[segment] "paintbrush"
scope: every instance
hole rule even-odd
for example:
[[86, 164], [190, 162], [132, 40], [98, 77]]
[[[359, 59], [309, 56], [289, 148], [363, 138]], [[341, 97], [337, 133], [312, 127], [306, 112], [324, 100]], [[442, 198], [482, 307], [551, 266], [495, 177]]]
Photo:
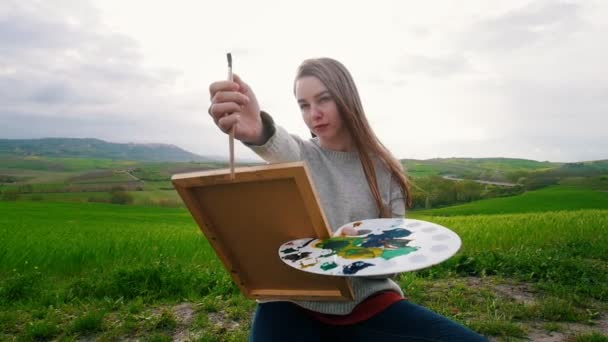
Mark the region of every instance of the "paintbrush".
[[[233, 180], [235, 179], [234, 166], [234, 147], [235, 123], [230, 130], [229, 135], [229, 141], [230, 163], [230, 179]], [[230, 52], [227, 53], [228, 69], [228, 79], [229, 81], [233, 81], [232, 65], [232, 57]]]

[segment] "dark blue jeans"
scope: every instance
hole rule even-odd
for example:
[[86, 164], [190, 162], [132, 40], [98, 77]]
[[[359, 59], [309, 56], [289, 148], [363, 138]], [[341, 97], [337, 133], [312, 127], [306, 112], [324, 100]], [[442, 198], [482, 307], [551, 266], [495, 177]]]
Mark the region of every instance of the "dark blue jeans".
[[488, 341], [485, 337], [447, 318], [416, 304], [404, 300], [394, 304], [379, 314], [366, 321], [352, 325], [338, 326], [326, 325], [316, 320], [295, 304], [287, 302], [274, 302], [259, 304], [256, 311], [250, 338], [250, 342], [283, 341], [329, 341], [333, 342], [344, 341], [352, 342], [359, 341], [447, 341], [451, 342], [464, 341]]

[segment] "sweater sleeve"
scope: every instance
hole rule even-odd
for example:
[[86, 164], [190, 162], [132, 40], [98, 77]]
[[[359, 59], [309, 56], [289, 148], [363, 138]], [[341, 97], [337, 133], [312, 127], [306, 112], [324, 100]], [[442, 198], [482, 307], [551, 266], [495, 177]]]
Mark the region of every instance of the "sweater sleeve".
[[261, 115], [264, 128], [264, 135], [268, 137], [265, 143], [261, 145], [244, 144], [266, 161], [271, 163], [297, 161], [302, 160], [302, 148], [303, 140], [297, 136], [289, 134], [284, 128], [275, 124], [271, 116], [265, 112], [261, 112]]

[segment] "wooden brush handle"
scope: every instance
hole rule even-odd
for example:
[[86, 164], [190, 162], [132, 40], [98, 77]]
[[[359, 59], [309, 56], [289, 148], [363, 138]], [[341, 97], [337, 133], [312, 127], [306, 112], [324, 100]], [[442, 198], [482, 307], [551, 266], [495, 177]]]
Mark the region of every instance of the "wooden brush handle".
[[[235, 129], [234, 125], [229, 132], [229, 152], [230, 174], [230, 179], [233, 180], [235, 179], [234, 162], [235, 157], [234, 156], [234, 143]], [[227, 56], [228, 60], [228, 75], [227, 79], [230, 81], [233, 81], [232, 64], [232, 57], [229, 52]]]
[[233, 180], [235, 179], [234, 166], [234, 141], [235, 127], [233, 126], [230, 131], [229, 135], [229, 139], [230, 159], [230, 179]]

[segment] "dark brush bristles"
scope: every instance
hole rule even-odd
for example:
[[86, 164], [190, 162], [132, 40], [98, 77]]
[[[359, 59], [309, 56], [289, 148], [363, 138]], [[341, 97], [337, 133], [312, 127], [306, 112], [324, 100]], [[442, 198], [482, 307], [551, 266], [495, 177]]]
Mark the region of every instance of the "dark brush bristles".
[[232, 58], [231, 53], [227, 53], [228, 66], [231, 68], [232, 68]]

